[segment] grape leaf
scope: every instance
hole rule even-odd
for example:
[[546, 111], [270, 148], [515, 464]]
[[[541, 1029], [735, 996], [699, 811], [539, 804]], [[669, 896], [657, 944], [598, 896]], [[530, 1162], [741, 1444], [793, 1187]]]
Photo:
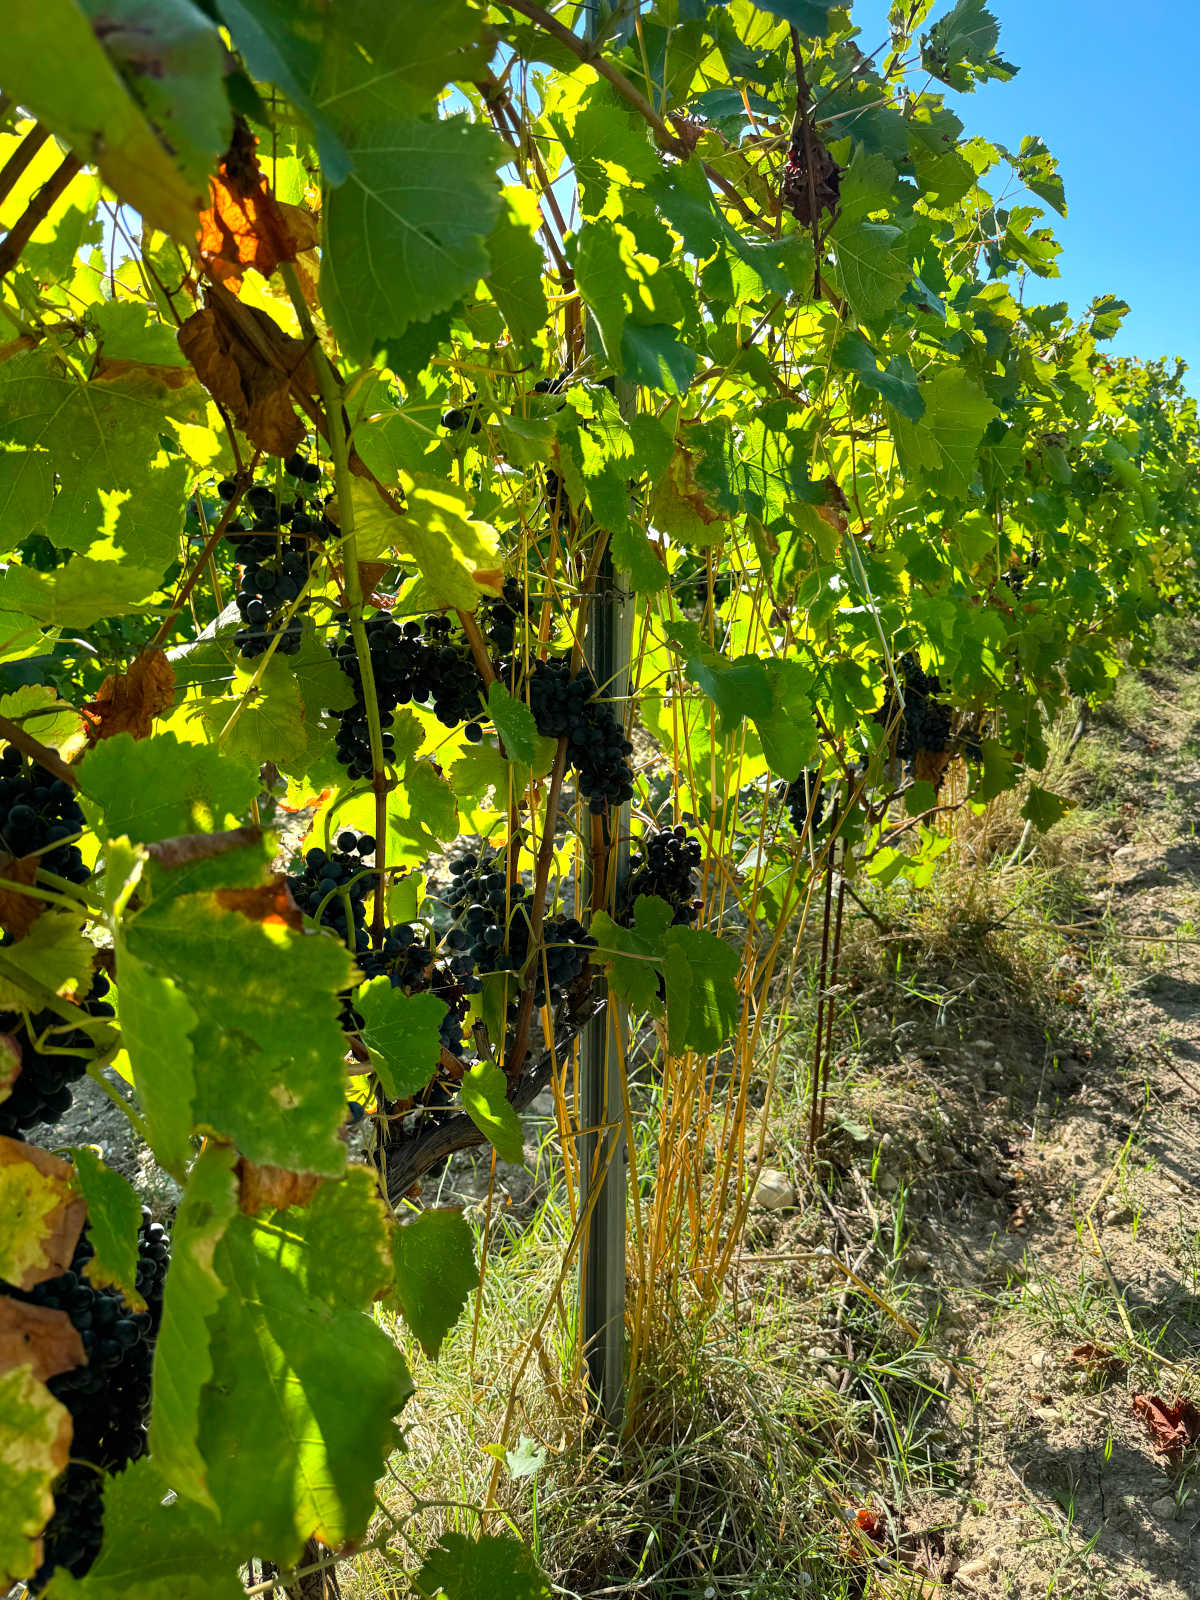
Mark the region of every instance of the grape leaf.
[[409, 1098], [426, 1085], [434, 1075], [441, 1054], [440, 1025], [448, 1010], [444, 1002], [429, 994], [410, 995], [394, 988], [386, 976], [369, 981], [355, 995], [353, 1004], [364, 1020], [359, 1034], [371, 1055], [371, 1066], [389, 1100]]
[[473, 1230], [458, 1210], [435, 1209], [425, 1211], [394, 1229], [392, 1237], [395, 1278], [394, 1296], [401, 1312], [427, 1355], [436, 1358], [444, 1341], [479, 1282]]
[[0, 976], [0, 1009], [38, 1009], [39, 991], [77, 995], [89, 987], [96, 949], [80, 929], [78, 918], [65, 911], [49, 910], [36, 919], [27, 933], [3, 950], [4, 971]]
[[237, 1186], [233, 1171], [235, 1153], [228, 1147], [210, 1140], [193, 1167], [172, 1227], [172, 1261], [164, 1292], [162, 1319], [155, 1347], [150, 1443], [154, 1459], [178, 1493], [216, 1510], [208, 1485], [206, 1465], [198, 1447], [201, 1395], [213, 1372], [207, 1325], [227, 1287], [213, 1268], [216, 1247], [237, 1212]]
[[366, 362], [377, 347], [385, 347], [411, 325], [446, 310], [491, 269], [485, 242], [500, 213], [501, 197], [496, 172], [501, 147], [489, 128], [457, 116], [439, 120], [417, 120], [387, 125], [350, 143], [353, 172], [327, 198], [320, 287], [322, 301], [340, 344], [353, 361]]
[[641, 895], [636, 899], [633, 926], [628, 928], [617, 925], [606, 913], [596, 913], [589, 929], [598, 942], [596, 958], [604, 960], [613, 992], [640, 1012], [661, 1010], [658, 994], [659, 973], [656, 962], [663, 935], [671, 924], [673, 913], [666, 901], [656, 896]]
[[26, 1290], [67, 1270], [85, 1220], [86, 1208], [75, 1189], [72, 1165], [24, 1141], [0, 1136], [0, 1278]]
[[137, 1290], [138, 1236], [141, 1219], [141, 1202], [126, 1179], [105, 1164], [91, 1146], [79, 1146], [74, 1153], [75, 1169], [80, 1190], [87, 1206], [89, 1238], [95, 1252], [85, 1269], [88, 1280], [98, 1287], [115, 1286], [135, 1311], [144, 1310], [144, 1300]]
[[157, 1162], [181, 1182], [189, 1161], [195, 1091], [194, 1053], [190, 1035], [199, 1018], [182, 990], [169, 978], [156, 973], [129, 950], [119, 927], [116, 942], [118, 988], [121, 1007], [121, 1037], [130, 1065], [132, 1082]]
[[536, 202], [526, 190], [505, 189], [505, 208], [488, 238], [486, 246], [489, 260], [488, 287], [507, 323], [515, 345], [529, 355], [536, 351], [536, 336], [545, 328], [548, 310], [542, 279], [544, 264], [542, 249], [533, 234], [542, 223]]
[[126, 836], [147, 843], [187, 833], [218, 830], [245, 817], [258, 790], [258, 775], [251, 764], [238, 765], [213, 746], [183, 743], [166, 730], [146, 741], [136, 741], [128, 734], [120, 734], [95, 746], [79, 769], [84, 797], [94, 804], [85, 807], [108, 837]]
[[508, 1535], [484, 1535], [477, 1539], [449, 1531], [431, 1551], [413, 1581], [417, 1593], [429, 1600], [475, 1600], [484, 1595], [490, 1600], [550, 1600], [551, 1589], [526, 1546]]
[[719, 1049], [735, 1030], [740, 1013], [740, 998], [737, 986], [740, 957], [737, 949], [710, 932], [683, 927], [670, 927], [662, 935], [660, 964], [665, 981], [668, 1036], [672, 1051], [692, 1050], [709, 1055]]
[[538, 733], [535, 720], [527, 705], [514, 697], [500, 680], [496, 678], [488, 688], [488, 710], [509, 756], [526, 766], [532, 766], [537, 756]]
[[349, 985], [355, 970], [346, 948], [330, 936], [297, 934], [278, 923], [254, 922], [234, 912], [221, 910], [213, 895], [187, 895], [151, 905], [125, 921], [124, 936], [128, 949], [161, 977], [171, 978], [198, 1016], [191, 1035], [195, 1062], [194, 1124], [231, 1142], [252, 1161], [293, 1171], [336, 1175], [344, 1168], [345, 1150], [337, 1136], [345, 1116], [345, 1075], [337, 993]]
[[[2, 1327], [0, 1327], [0, 1448], [0, 1500], [6, 1511], [0, 1522], [0, 1583], [7, 1588], [18, 1579], [30, 1577], [42, 1562], [41, 1533], [54, 1509], [53, 1484], [68, 1463], [72, 1433], [71, 1415], [38, 1378], [29, 1360], [19, 1365], [8, 1365]], [[65, 1312], [56, 1314], [66, 1323]]]
[[485, 1061], [479, 1061], [465, 1074], [460, 1087], [460, 1103], [462, 1108], [494, 1147], [501, 1159], [516, 1165], [524, 1164], [523, 1136], [520, 1122], [507, 1096], [507, 1080], [502, 1070]]
[[923, 418], [915, 424], [900, 416], [893, 418], [893, 431], [901, 463], [907, 473], [937, 489], [954, 501], [969, 497], [978, 469], [978, 453], [984, 430], [998, 411], [972, 378], [957, 367], [943, 367], [920, 386], [926, 409]]
[[829, 14], [838, 0], [756, 0], [757, 7], [783, 20], [803, 34], [812, 38], [823, 38], [829, 29]]
[[67, 565], [52, 572], [40, 572], [31, 567], [10, 565], [0, 573], [0, 613], [9, 613], [8, 625], [34, 622], [48, 626], [86, 628], [105, 618], [116, 617], [152, 609], [152, 598], [161, 577], [161, 568], [132, 566], [116, 561], [78, 556]]
[[[310, 1535], [335, 1548], [362, 1535], [375, 1509], [374, 1486], [394, 1441], [393, 1420], [413, 1391], [407, 1369], [396, 1347], [365, 1311], [392, 1278], [387, 1219], [368, 1170], [357, 1167], [340, 1182], [322, 1185], [309, 1208], [288, 1210], [272, 1218], [234, 1217], [214, 1250], [213, 1267], [226, 1289], [209, 1321], [213, 1375], [201, 1394], [199, 1439], [212, 1495], [229, 1536], [282, 1564], [297, 1561]], [[278, 1471], [280, 1440], [289, 1440], [289, 1472]]]

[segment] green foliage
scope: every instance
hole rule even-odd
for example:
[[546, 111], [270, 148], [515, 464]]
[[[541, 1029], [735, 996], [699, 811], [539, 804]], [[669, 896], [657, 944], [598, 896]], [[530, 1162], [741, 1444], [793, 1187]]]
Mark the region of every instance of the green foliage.
[[427, 1210], [394, 1230], [392, 1238], [395, 1273], [395, 1299], [405, 1319], [428, 1356], [436, 1357], [446, 1336], [456, 1322], [479, 1281], [473, 1233], [460, 1213], [447, 1210]]

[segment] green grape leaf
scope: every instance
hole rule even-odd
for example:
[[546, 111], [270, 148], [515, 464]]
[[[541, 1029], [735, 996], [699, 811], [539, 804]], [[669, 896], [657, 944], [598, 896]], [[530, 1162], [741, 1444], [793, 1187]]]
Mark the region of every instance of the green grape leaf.
[[488, 127], [456, 116], [440, 120], [416, 120], [383, 127], [350, 144], [353, 169], [345, 183], [328, 195], [320, 281], [321, 299], [341, 346], [352, 360], [365, 363], [377, 347], [385, 347], [411, 325], [446, 310], [491, 269], [485, 242], [499, 215], [501, 198], [496, 172], [501, 146]]
[[1076, 802], [1031, 783], [1029, 793], [1021, 812], [1022, 816], [1041, 832], [1047, 832], [1074, 807]]
[[141, 1219], [141, 1201], [124, 1176], [105, 1165], [91, 1146], [81, 1146], [74, 1151], [74, 1162], [79, 1186], [87, 1206], [89, 1237], [95, 1253], [85, 1268], [87, 1279], [97, 1287], [116, 1286], [135, 1311], [144, 1310], [144, 1300], [137, 1290], [138, 1236]]
[[998, 55], [999, 25], [982, 0], [957, 0], [956, 4], [933, 24], [920, 41], [922, 68], [940, 81], [961, 92], [970, 92], [978, 83], [990, 80], [1008, 81], [1016, 75], [1017, 69]]
[[402, 1100], [415, 1094], [429, 1082], [437, 1068], [441, 1051], [440, 1026], [449, 1008], [431, 994], [407, 994], [393, 987], [386, 976], [371, 980], [357, 991], [352, 1004], [364, 1019], [359, 1035], [370, 1053], [371, 1066], [389, 1100]]
[[344, 1168], [345, 1150], [337, 1135], [345, 1116], [344, 1040], [338, 1022], [338, 991], [348, 987], [356, 970], [345, 947], [331, 936], [297, 934], [279, 923], [257, 922], [221, 907], [213, 895], [187, 895], [152, 904], [125, 921], [125, 941], [135, 956], [159, 974], [172, 979], [200, 1019], [192, 1031], [196, 1086], [192, 1113], [196, 1127], [231, 1141], [252, 1161], [296, 1172], [336, 1175]]
[[[198, 210], [204, 198], [203, 178], [191, 175], [199, 165], [198, 152], [190, 149], [179, 163], [164, 135], [153, 127], [100, 44], [85, 9], [73, 0], [47, 0], [45, 6], [6, 18], [5, 88], [12, 98], [35, 114], [85, 160], [94, 161], [118, 197], [153, 225], [189, 245], [193, 244]], [[211, 141], [218, 153], [228, 142], [227, 132], [212, 129]], [[212, 58], [212, 71], [218, 83], [223, 69], [219, 54]], [[209, 26], [200, 11], [192, 11], [198, 26]]]
[[257, 79], [277, 85], [313, 127], [324, 178], [333, 185], [344, 183], [352, 161], [333, 121], [317, 108], [310, 91], [319, 78], [325, 45], [326, 11], [313, 0], [220, 0], [218, 9], [249, 72]]
[[861, 220], [848, 222], [844, 219], [833, 231], [837, 254], [837, 274], [840, 285], [855, 314], [864, 321], [873, 322], [894, 307], [909, 281], [911, 274], [907, 261], [895, 245], [903, 237], [900, 229], [888, 223]]
[[230, 763], [247, 771], [256, 770], [269, 760], [288, 773], [303, 770], [309, 751], [307, 719], [300, 685], [290, 660], [277, 651], [263, 670], [257, 686], [251, 691], [252, 680], [262, 662], [236, 662], [226, 696], [203, 700], [199, 716], [213, 745]]
[[480, 47], [481, 13], [463, 0], [406, 0], [402, 8], [385, 0], [343, 0], [326, 15], [326, 34], [319, 58], [319, 75], [310, 92], [321, 118], [334, 125], [356, 152], [356, 135], [366, 129], [384, 129], [424, 111], [446, 82], [474, 79], [486, 70], [486, 56]]
[[664, 934], [672, 923], [673, 911], [666, 901], [656, 896], [638, 896], [635, 904], [633, 926], [628, 928], [617, 925], [607, 913], [600, 912], [593, 916], [589, 931], [599, 941], [595, 956], [605, 962], [612, 991], [637, 1011], [661, 1011], [658, 993], [659, 977], [658, 957]]
[[[424, 476], [404, 475], [406, 502], [403, 517], [393, 514], [373, 495], [378, 514], [372, 509], [361, 531], [360, 560], [372, 560], [388, 549], [399, 551], [415, 562], [424, 584], [424, 600], [430, 606], [450, 606], [473, 612], [483, 595], [475, 576], [476, 571], [494, 572], [502, 563], [494, 528], [473, 518], [464, 492], [450, 482]], [[362, 505], [356, 496], [356, 517]]]
[[546, 327], [548, 308], [542, 281], [545, 257], [534, 233], [542, 222], [536, 203], [526, 191], [507, 188], [505, 192], [506, 206], [488, 238], [486, 247], [489, 259], [488, 287], [507, 324], [516, 348], [533, 355], [537, 348], [536, 338]]
[[460, 1103], [462, 1108], [494, 1147], [501, 1159], [516, 1165], [524, 1164], [523, 1135], [519, 1119], [508, 1098], [506, 1077], [501, 1069], [481, 1060], [475, 1064], [463, 1078], [460, 1087]]
[[[58, 750], [79, 732], [79, 715], [76, 709], [58, 696], [56, 690], [46, 685], [37, 684], [24, 686], [13, 693], [0, 696], [0, 714], [17, 722], [36, 711], [36, 732], [40, 742]], [[0, 658], [8, 663], [11, 659], [0, 644]]]
[[18, 355], [0, 365], [0, 435], [10, 446], [0, 457], [0, 501], [13, 493], [13, 479], [28, 469], [38, 470], [46, 456], [55, 479], [40, 478], [45, 495], [35, 519], [56, 546], [97, 556], [117, 550], [131, 569], [153, 569], [153, 580], [138, 591], [143, 596], [177, 553], [187, 486], [187, 464], [164, 455], [161, 439], [172, 417], [188, 422], [203, 415], [204, 395], [189, 369], [176, 366], [114, 366], [111, 374], [85, 382], [44, 348]]
[[392, 1239], [395, 1274], [394, 1296], [401, 1313], [427, 1355], [436, 1359], [446, 1336], [452, 1329], [479, 1282], [473, 1230], [459, 1211], [444, 1209], [427, 1210], [393, 1229]]
[[956, 501], [969, 498], [977, 474], [979, 450], [985, 429], [998, 412], [973, 379], [957, 367], [943, 367], [920, 386], [926, 409], [921, 422], [913, 423], [899, 416], [893, 418], [893, 429], [898, 452], [905, 471]]
[[508, 1535], [483, 1535], [477, 1539], [449, 1531], [431, 1551], [413, 1580], [416, 1592], [426, 1600], [478, 1600], [485, 1595], [490, 1600], [551, 1600], [550, 1586], [526, 1546]]
[[180, 349], [174, 328], [161, 321], [152, 308], [140, 301], [110, 299], [98, 302], [89, 309], [88, 318], [97, 331], [103, 358], [108, 361], [119, 360], [154, 366], [188, 366], [188, 361]]
[[618, 569], [628, 574], [632, 588], [638, 593], [651, 594], [661, 591], [669, 582], [669, 573], [657, 554], [654, 546], [641, 528], [630, 520], [625, 525], [616, 529], [612, 536], [613, 560]]
[[505, 1451], [503, 1457], [510, 1478], [517, 1479], [536, 1476], [546, 1465], [547, 1451], [545, 1447], [536, 1444], [534, 1440], [526, 1435], [521, 1435], [516, 1448]]
[[925, 411], [925, 400], [921, 394], [915, 373], [907, 359], [895, 358], [886, 369], [881, 369], [875, 352], [865, 338], [855, 333], [848, 333], [840, 339], [833, 352], [834, 362], [857, 377], [860, 382], [879, 396], [910, 422], [919, 422]]
[[66, 911], [49, 910], [37, 918], [24, 936], [3, 950], [4, 971], [0, 975], [0, 1009], [37, 1009], [39, 992], [82, 994], [89, 986], [96, 949], [81, 930], [77, 917]]
[[[375, 1510], [374, 1488], [395, 1441], [393, 1421], [413, 1392], [407, 1368], [394, 1344], [366, 1312], [373, 1299], [392, 1282], [393, 1269], [388, 1222], [370, 1170], [352, 1167], [340, 1182], [321, 1185], [309, 1208], [292, 1208], [273, 1217], [234, 1216], [213, 1251], [213, 1270], [226, 1289], [208, 1322], [213, 1372], [201, 1395], [199, 1440], [210, 1490], [229, 1538], [282, 1564], [296, 1562], [311, 1535], [335, 1549], [362, 1536]], [[287, 1440], [290, 1471], [279, 1472], [280, 1441]]]
[[160, 582], [161, 568], [132, 566], [116, 561], [78, 556], [67, 565], [52, 572], [40, 572], [31, 567], [10, 565], [0, 573], [0, 613], [12, 613], [11, 619], [21, 623], [31, 621], [47, 626], [85, 628], [105, 619], [154, 609], [151, 598]]
[[133, 1086], [158, 1163], [181, 1182], [189, 1161], [195, 1091], [194, 1053], [190, 1035], [199, 1020], [196, 1012], [178, 986], [166, 977], [158, 975], [129, 951], [120, 928], [116, 943], [122, 1041], [129, 1060]]
[[259, 787], [258, 773], [251, 764], [238, 765], [213, 746], [181, 743], [172, 733], [162, 731], [152, 739], [137, 741], [126, 732], [97, 743], [80, 767], [81, 784], [91, 821], [109, 837], [126, 836], [146, 844], [181, 834], [218, 831], [245, 819]]
[[672, 327], [667, 324], [642, 325], [628, 320], [623, 328], [620, 346], [626, 378], [633, 382], [674, 394], [685, 394], [692, 381], [698, 364], [696, 355], [676, 338]]
[[1017, 765], [1012, 753], [995, 739], [980, 739], [983, 767], [977, 790], [978, 798], [983, 801], [989, 801], [1014, 787], [1018, 778]]
[[755, 0], [758, 8], [786, 22], [808, 37], [822, 40], [829, 30], [829, 14], [838, 0]]
[[211, 1511], [181, 1496], [168, 1499], [168, 1490], [176, 1487], [157, 1458], [140, 1460], [104, 1480], [104, 1538], [100, 1553], [84, 1577], [76, 1580], [64, 1566], [58, 1568], [46, 1593], [51, 1600], [161, 1600], [166, 1593], [178, 1600], [237, 1600], [245, 1593], [236, 1571], [244, 1553], [238, 1542], [230, 1538]]
[[194, 1164], [172, 1226], [172, 1261], [164, 1292], [162, 1319], [155, 1346], [150, 1441], [153, 1457], [179, 1494], [216, 1510], [208, 1485], [206, 1465], [198, 1447], [202, 1390], [214, 1374], [207, 1325], [227, 1287], [214, 1270], [215, 1249], [237, 1213], [237, 1184], [233, 1169], [236, 1152], [210, 1140]]
[[730, 1037], [737, 1027], [741, 1004], [737, 984], [740, 959], [737, 949], [710, 932], [682, 927], [671, 927], [661, 936], [661, 968], [665, 981], [668, 1036], [672, 1051], [690, 1050], [711, 1055]]
[[538, 732], [535, 720], [527, 705], [514, 697], [498, 678], [488, 688], [488, 711], [510, 757], [528, 767], [533, 765], [537, 755]]

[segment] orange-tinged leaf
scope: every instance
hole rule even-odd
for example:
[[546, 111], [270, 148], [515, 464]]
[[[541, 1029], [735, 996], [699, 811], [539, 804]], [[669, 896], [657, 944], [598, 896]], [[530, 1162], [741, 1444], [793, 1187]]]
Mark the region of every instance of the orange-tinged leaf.
[[1191, 1401], [1179, 1399], [1170, 1405], [1160, 1397], [1138, 1394], [1132, 1398], [1132, 1409], [1144, 1422], [1156, 1450], [1178, 1466], [1181, 1462], [1185, 1451], [1200, 1441], [1200, 1411]]
[[271, 882], [259, 887], [239, 889], [223, 889], [215, 891], [215, 898], [221, 909], [237, 912], [255, 922], [284, 925], [297, 931], [303, 931], [303, 916], [293, 898], [284, 875], [276, 875]]
[[0, 1278], [26, 1290], [68, 1269], [86, 1217], [86, 1206], [77, 1193], [73, 1166], [41, 1149], [12, 1138], [0, 1137]]
[[129, 732], [134, 739], [149, 737], [154, 718], [173, 705], [176, 674], [164, 650], [150, 647], [142, 651], [126, 673], [114, 673], [105, 678], [94, 700], [82, 708], [89, 745], [122, 732]]
[[5, 1295], [0, 1300], [0, 1374], [28, 1364], [39, 1383], [84, 1363], [85, 1355], [80, 1336], [65, 1311], [25, 1303]]
[[241, 118], [236, 120], [233, 142], [220, 164], [217, 176], [209, 180], [210, 206], [199, 214], [198, 248], [210, 270], [234, 292], [240, 287], [242, 270], [252, 268], [268, 278], [282, 262], [291, 262], [317, 244], [316, 222], [303, 208], [279, 202], [260, 168], [256, 152], [257, 141]]
[[243, 1213], [254, 1215], [264, 1211], [285, 1210], [291, 1206], [308, 1206], [325, 1179], [315, 1174], [293, 1172], [277, 1166], [256, 1164], [243, 1157], [238, 1160], [235, 1169], [238, 1181], [238, 1204]]
[[[47, 909], [47, 903], [39, 898], [0, 886], [0, 929], [18, 939], [24, 936], [37, 918]], [[31, 886], [35, 883], [39, 864], [38, 856], [17, 858], [0, 851], [0, 879], [16, 884]]]

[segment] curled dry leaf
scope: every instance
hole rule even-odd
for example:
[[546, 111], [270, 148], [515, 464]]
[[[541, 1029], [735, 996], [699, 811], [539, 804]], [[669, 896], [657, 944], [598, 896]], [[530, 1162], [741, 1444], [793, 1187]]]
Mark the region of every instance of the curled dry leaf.
[[1170, 1405], [1160, 1397], [1138, 1394], [1132, 1398], [1132, 1409], [1144, 1422], [1156, 1450], [1165, 1455], [1175, 1465], [1180, 1465], [1185, 1451], [1200, 1441], [1200, 1411], [1191, 1401], [1178, 1399]]
[[1074, 1348], [1064, 1362], [1064, 1366], [1078, 1368], [1091, 1375], [1103, 1376], [1112, 1378], [1120, 1375], [1125, 1369], [1126, 1363], [1108, 1347], [1089, 1341]]
[[[46, 902], [36, 897], [0, 886], [0, 929], [15, 940], [24, 936], [35, 921], [47, 908]], [[35, 856], [17, 858], [0, 851], [0, 880], [32, 887], [36, 880], [39, 858]]]
[[300, 447], [307, 430], [297, 415], [290, 396], [293, 388], [308, 395], [315, 391], [315, 380], [300, 341], [287, 336], [269, 316], [255, 307], [242, 305], [230, 297], [224, 305], [219, 298], [197, 311], [178, 329], [178, 342], [205, 388], [227, 410], [250, 441], [272, 455], [287, 456]]
[[20, 1044], [14, 1035], [0, 1033], [0, 1102], [7, 1098], [21, 1070], [22, 1056]]
[[74, 1169], [70, 1164], [33, 1145], [7, 1137], [0, 1137], [0, 1277], [24, 1290], [67, 1271], [86, 1218], [86, 1204], [76, 1191]]
[[281, 924], [296, 931], [303, 931], [303, 915], [293, 899], [284, 876], [276, 875], [271, 882], [258, 887], [243, 889], [224, 889], [215, 891], [215, 899], [222, 909], [239, 913], [252, 921], [270, 924]]
[[312, 249], [318, 241], [315, 220], [302, 208], [278, 201], [259, 165], [256, 148], [258, 142], [241, 117], [236, 119], [232, 144], [220, 163], [217, 176], [210, 180], [210, 205], [199, 216], [198, 248], [211, 272], [235, 293], [240, 287], [243, 269], [253, 268], [266, 278], [283, 262], [294, 262], [302, 252]]
[[276, 1211], [310, 1204], [318, 1188], [325, 1180], [316, 1174], [291, 1172], [286, 1169], [269, 1165], [258, 1165], [241, 1156], [235, 1167], [239, 1189], [239, 1207], [246, 1215], [255, 1215], [268, 1210]]
[[25, 1303], [4, 1295], [0, 1300], [0, 1375], [20, 1366], [30, 1365], [37, 1381], [44, 1383], [49, 1378], [83, 1364], [85, 1357], [80, 1335], [65, 1311]]
[[81, 709], [89, 745], [123, 732], [129, 732], [135, 740], [149, 736], [154, 718], [173, 705], [175, 684], [174, 669], [163, 649], [147, 648], [140, 653], [126, 673], [114, 673], [105, 678], [95, 698]]

